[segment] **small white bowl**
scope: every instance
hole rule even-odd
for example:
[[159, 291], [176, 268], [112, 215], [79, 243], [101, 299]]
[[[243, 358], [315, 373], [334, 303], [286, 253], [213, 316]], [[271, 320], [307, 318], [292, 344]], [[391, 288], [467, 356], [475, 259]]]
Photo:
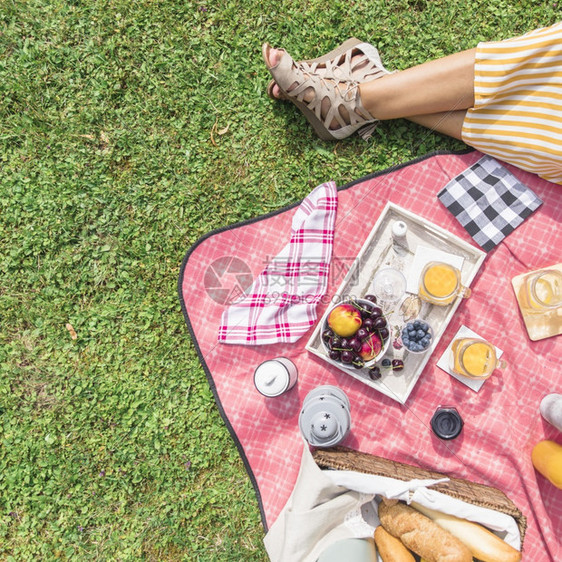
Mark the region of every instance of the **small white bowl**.
[[[356, 303], [360, 305], [379, 306], [366, 299], [356, 298], [343, 301], [331, 307], [326, 314], [324, 319], [320, 336], [323, 346], [327, 354], [328, 355], [330, 351], [330, 349], [322, 337], [323, 332], [330, 328], [327, 320], [331, 312], [338, 306], [344, 304], [351, 304]], [[370, 368], [383, 358], [389, 348], [391, 339], [390, 334], [390, 326], [386, 325], [389, 332], [389, 336], [382, 343], [381, 351], [377, 355], [376, 357], [368, 361], [366, 360], [363, 368]], [[345, 363], [340, 360], [333, 360], [328, 356], [327, 359], [334, 364], [350, 370], [360, 370], [352, 364]]]
[[[410, 353], [420, 355], [425, 353], [432, 348], [433, 343], [434, 339], [434, 332], [431, 326], [427, 321], [420, 318], [415, 318], [417, 319], [411, 320], [404, 325], [400, 333], [401, 339], [405, 349]], [[429, 343], [426, 347], [421, 350], [412, 350], [404, 341], [404, 333], [407, 329], [408, 325], [412, 325], [415, 327], [416, 322], [422, 323], [427, 326], [427, 331], [430, 335], [430, 339]]]

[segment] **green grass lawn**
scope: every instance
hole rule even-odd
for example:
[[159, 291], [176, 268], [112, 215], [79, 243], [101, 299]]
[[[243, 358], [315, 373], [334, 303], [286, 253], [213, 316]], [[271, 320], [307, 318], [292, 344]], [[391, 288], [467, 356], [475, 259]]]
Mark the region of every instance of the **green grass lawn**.
[[403, 121], [382, 123], [369, 143], [357, 138], [335, 144], [320, 142], [292, 106], [269, 101], [264, 91], [269, 78], [259, 52], [262, 41], [285, 46], [297, 59], [318, 56], [352, 35], [376, 44], [388, 69], [402, 69], [419, 62], [474, 46], [478, 41], [506, 37], [556, 22], [562, 13], [556, 2], [489, 0], [294, 1], [212, 0], [0, 0], [0, 559], [5, 560], [266, 560], [257, 500], [234, 445], [220, 417], [183, 320], [176, 291], [180, 263], [189, 246], [209, 230], [260, 215], [303, 198], [315, 185], [332, 178], [340, 184], [437, 149], [459, 149], [465, 146]]

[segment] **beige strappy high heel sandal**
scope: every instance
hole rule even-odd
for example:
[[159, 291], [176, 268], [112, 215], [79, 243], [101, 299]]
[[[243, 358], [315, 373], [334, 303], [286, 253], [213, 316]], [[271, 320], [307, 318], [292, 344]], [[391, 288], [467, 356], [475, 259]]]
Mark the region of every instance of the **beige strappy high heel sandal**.
[[[262, 46], [262, 55], [270, 72], [285, 98], [295, 104], [304, 115], [312, 126], [319, 137], [324, 140], [339, 140], [347, 137], [356, 132], [364, 138], [368, 138], [372, 133], [378, 120], [372, 117], [361, 103], [357, 81], [338, 78], [332, 74], [328, 77], [312, 73], [304, 72], [302, 67], [292, 59], [288, 53], [281, 49], [282, 55], [278, 63], [273, 67], [269, 67], [269, 52], [271, 48], [267, 43]], [[312, 90], [314, 95], [310, 101], [305, 101], [305, 95]], [[322, 103], [326, 99], [327, 112], [322, 116]]]
[[[390, 72], [384, 68], [377, 49], [372, 45], [355, 38], [350, 38], [328, 53], [315, 59], [303, 60], [296, 63], [307, 74], [318, 74], [328, 78], [334, 78], [342, 80], [354, 80], [360, 83], [378, 78]], [[273, 89], [276, 84], [275, 80], [271, 80], [267, 87], [267, 95], [273, 100], [283, 100], [288, 99], [283, 95], [279, 97], [273, 95]]]

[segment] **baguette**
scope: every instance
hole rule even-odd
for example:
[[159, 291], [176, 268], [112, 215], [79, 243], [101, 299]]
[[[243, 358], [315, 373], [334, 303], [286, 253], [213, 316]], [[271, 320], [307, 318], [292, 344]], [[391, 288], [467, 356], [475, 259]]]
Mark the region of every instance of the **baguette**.
[[427, 508], [416, 503], [412, 502], [411, 506], [427, 516], [437, 524], [448, 531], [455, 536], [468, 547], [474, 557], [484, 562], [520, 562], [521, 558], [521, 553], [494, 534], [480, 525], [454, 516], [449, 515]]
[[405, 546], [429, 562], [472, 562], [472, 554], [466, 546], [449, 532], [441, 528], [427, 517], [414, 509], [402, 503], [398, 503], [394, 505], [387, 505], [383, 500], [379, 506], [379, 518], [384, 529], [395, 537], [400, 539]]
[[374, 536], [375, 543], [383, 562], [415, 562], [413, 555], [408, 551], [401, 541], [390, 534], [381, 526], [379, 526], [375, 529]]

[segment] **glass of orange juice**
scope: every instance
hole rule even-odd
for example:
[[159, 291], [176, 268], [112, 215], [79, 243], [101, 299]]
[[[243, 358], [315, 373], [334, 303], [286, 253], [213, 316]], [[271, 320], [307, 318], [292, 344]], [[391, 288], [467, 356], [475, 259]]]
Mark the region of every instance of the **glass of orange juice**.
[[479, 338], [459, 338], [453, 341], [451, 348], [451, 356], [450, 367], [454, 373], [477, 379], [487, 379], [496, 368], [505, 368], [507, 365], [505, 361], [498, 359], [495, 348], [491, 343]]
[[422, 271], [419, 282], [419, 297], [423, 300], [436, 305], [445, 306], [451, 304], [459, 294], [464, 298], [468, 298], [471, 294], [471, 290], [461, 285], [461, 274], [458, 269], [446, 263], [440, 262], [429, 262]]
[[528, 313], [533, 314], [539, 314], [552, 311], [562, 307], [562, 273], [553, 269], [551, 270], [543, 270], [531, 273], [525, 277], [524, 281], [519, 294], [519, 299], [523, 310]]

